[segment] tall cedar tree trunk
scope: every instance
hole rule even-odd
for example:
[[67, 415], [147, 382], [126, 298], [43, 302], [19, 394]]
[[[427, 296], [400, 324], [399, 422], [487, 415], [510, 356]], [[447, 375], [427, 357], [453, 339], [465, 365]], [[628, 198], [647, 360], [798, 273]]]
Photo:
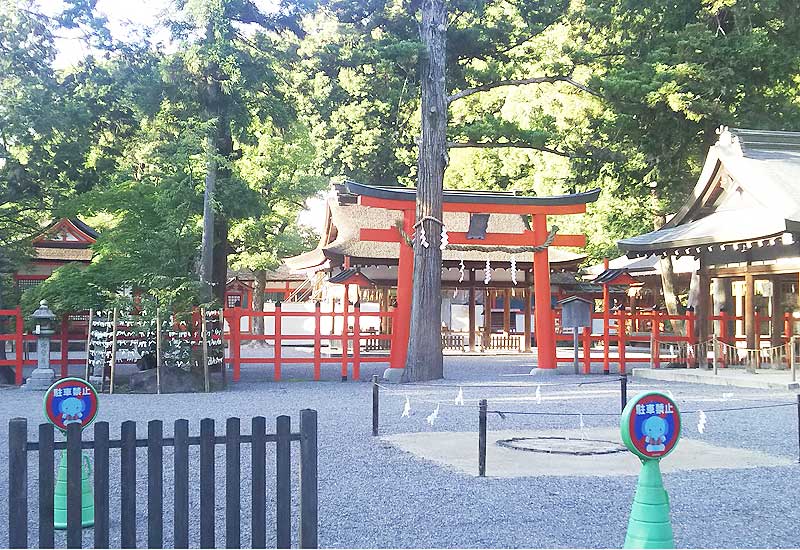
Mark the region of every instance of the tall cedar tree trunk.
[[[422, 125], [422, 136], [419, 148], [417, 195], [416, 200], [416, 216], [419, 221], [428, 216], [442, 221], [443, 179], [447, 161], [446, 135], [447, 125], [447, 107], [445, 75], [447, 15], [444, 0], [424, 0], [422, 7], [422, 19], [420, 35], [426, 51], [421, 67]], [[406, 366], [402, 381], [422, 381], [443, 378], [443, 361], [441, 343], [441, 272], [442, 264], [440, 247], [442, 226], [433, 220], [425, 220], [422, 225], [430, 245], [427, 249], [420, 244], [420, 227], [417, 225], [415, 238], [411, 322]]]
[[[669, 315], [680, 315], [678, 299], [675, 290], [675, 276], [672, 256], [668, 255], [659, 259], [663, 293], [667, 311]], [[663, 226], [666, 221], [665, 217], [660, 214], [656, 214], [654, 218], [654, 229], [658, 229]], [[672, 321], [673, 325], [676, 332], [683, 334], [685, 330], [684, 323], [680, 321]]]
[[[227, 280], [227, 257], [230, 251], [230, 245], [228, 239], [228, 221], [222, 212], [213, 212], [213, 198], [218, 186], [230, 179], [230, 170], [224, 163], [221, 167], [218, 158], [231, 159], [233, 154], [233, 144], [226, 98], [220, 82], [222, 77], [220, 70], [216, 63], [210, 63], [207, 69], [205, 92], [205, 104], [207, 120], [214, 120], [215, 124], [209, 132], [207, 148], [207, 169], [205, 183], [203, 233], [201, 250], [200, 279], [206, 286], [206, 299], [212, 298], [220, 304], [224, 304], [225, 287]], [[215, 38], [215, 25], [211, 17], [206, 28], [206, 39], [211, 43]]]
[[[217, 111], [220, 103], [221, 85], [216, 79], [217, 67], [213, 62], [207, 69], [204, 101], [207, 121], [215, 120], [214, 128], [209, 128], [206, 140], [206, 170], [203, 209], [203, 226], [199, 275], [203, 287], [204, 299], [210, 301], [214, 292], [213, 288], [215, 215], [213, 206], [217, 177], [217, 139], [219, 124]], [[214, 26], [210, 17], [206, 27], [206, 40], [212, 41], [214, 37]]]
[[[254, 272], [255, 278], [255, 282], [253, 294], [253, 309], [260, 312], [264, 310], [266, 279], [266, 270], [260, 269]], [[264, 317], [256, 316], [251, 319], [253, 319], [254, 333], [258, 335], [264, 334]]]

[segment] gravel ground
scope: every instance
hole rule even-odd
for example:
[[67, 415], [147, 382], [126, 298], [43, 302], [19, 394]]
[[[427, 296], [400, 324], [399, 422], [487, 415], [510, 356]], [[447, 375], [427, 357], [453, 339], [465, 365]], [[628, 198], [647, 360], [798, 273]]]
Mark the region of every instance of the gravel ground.
[[[146, 420], [162, 419], [170, 436], [174, 419], [189, 418], [195, 435], [202, 417], [214, 418], [221, 434], [226, 416], [239, 416], [247, 433], [251, 416], [264, 415], [272, 427], [275, 415], [291, 414], [295, 430], [300, 408], [319, 410], [320, 545], [324, 547], [621, 547], [636, 483], [636, 477], [584, 477], [476, 478], [421, 460], [371, 436], [371, 384], [361, 382], [290, 382], [308, 376], [309, 367], [284, 366], [284, 383], [270, 383], [271, 374], [255, 366], [243, 367], [242, 381], [224, 393], [187, 395], [103, 395], [98, 419], [110, 422], [112, 437], [118, 435], [121, 420], [137, 419], [139, 438], [146, 435]], [[606, 416], [584, 416], [585, 426], [612, 426], [618, 423], [619, 387], [616, 383], [578, 386], [577, 382], [606, 380], [602, 375], [587, 377], [563, 376], [540, 378], [519, 375], [529, 372], [531, 357], [447, 357], [446, 380], [437, 387], [395, 387], [381, 391], [381, 433], [477, 430], [477, 399], [486, 397], [493, 410], [610, 413]], [[663, 476], [671, 499], [675, 539], [678, 547], [797, 547], [799, 513], [795, 501], [800, 489], [799, 465], [785, 467], [679, 472]], [[796, 407], [781, 408], [709, 413], [705, 434], [697, 433], [697, 414], [684, 415], [684, 436], [719, 445], [751, 449], [794, 459], [798, 455]], [[633, 379], [629, 385], [629, 396], [647, 388], [670, 389], [683, 411], [794, 402], [794, 395], [766, 391], [680, 384], [665, 384]], [[41, 417], [41, 395], [3, 388], [0, 412], [4, 417], [27, 416], [32, 439]], [[490, 415], [488, 429], [578, 428], [578, 417]], [[138, 546], [146, 546], [146, 451], [139, 449]], [[31, 544], [36, 544], [36, 454], [31, 452], [29, 465]], [[242, 466], [243, 544], [249, 543], [249, 466]], [[220, 474], [217, 501], [217, 545], [224, 545], [224, 474]], [[165, 545], [171, 545], [172, 495], [165, 489]], [[119, 529], [118, 483], [112, 482], [112, 531]], [[362, 367], [362, 380], [382, 372], [384, 364]], [[171, 452], [165, 451], [165, 487], [171, 485]], [[322, 368], [326, 379], [338, 379], [339, 365]], [[453, 406], [458, 384], [462, 385], [466, 406]], [[438, 403], [442, 405], [433, 427], [425, 421]], [[223, 472], [224, 448], [218, 447], [217, 472]], [[411, 418], [400, 418], [407, 396], [411, 405]], [[193, 480], [191, 500], [197, 515], [197, 480]], [[0, 516], [7, 517], [7, 501], [0, 498]], [[193, 521], [192, 544], [198, 545], [198, 527]], [[7, 465], [7, 447], [0, 449], [0, 463]], [[535, 402], [536, 383], [541, 384], [541, 403]], [[8, 534], [0, 531], [0, 547], [7, 545]], [[84, 545], [91, 545], [91, 529], [86, 529]], [[268, 508], [268, 523], [274, 520], [274, 507]], [[269, 455], [267, 467], [274, 469], [274, 455]], [[118, 533], [112, 533], [111, 545], [118, 545]], [[518, 389], [497, 385], [527, 385]], [[118, 456], [112, 452], [112, 471]], [[7, 421], [0, 428], [7, 436]]]

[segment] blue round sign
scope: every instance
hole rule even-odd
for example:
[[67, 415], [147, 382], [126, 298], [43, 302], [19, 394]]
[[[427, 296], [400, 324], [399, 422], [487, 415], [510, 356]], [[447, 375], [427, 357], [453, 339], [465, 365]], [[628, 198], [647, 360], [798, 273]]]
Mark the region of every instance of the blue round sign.
[[54, 383], [47, 391], [44, 396], [44, 411], [48, 421], [64, 432], [70, 424], [79, 424], [82, 430], [94, 421], [98, 410], [99, 404], [97, 392], [91, 384], [80, 378], [64, 378]]

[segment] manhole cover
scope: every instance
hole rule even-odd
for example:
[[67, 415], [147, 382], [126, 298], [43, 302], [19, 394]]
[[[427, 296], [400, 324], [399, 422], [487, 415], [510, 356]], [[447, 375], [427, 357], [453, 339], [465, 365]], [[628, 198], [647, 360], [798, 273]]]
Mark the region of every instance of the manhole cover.
[[593, 439], [575, 439], [553, 436], [543, 436], [539, 437], [521, 437], [498, 440], [497, 445], [515, 450], [544, 453], [572, 455], [580, 456], [610, 454], [625, 451], [625, 447], [616, 442], [612, 441]]

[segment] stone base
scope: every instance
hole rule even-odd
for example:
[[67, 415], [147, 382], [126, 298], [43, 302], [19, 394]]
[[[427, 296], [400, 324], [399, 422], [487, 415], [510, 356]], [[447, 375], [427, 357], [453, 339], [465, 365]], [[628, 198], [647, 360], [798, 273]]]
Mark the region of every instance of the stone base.
[[534, 375], [538, 377], [549, 377], [554, 376], [560, 374], [566, 374], [570, 373], [575, 370], [570, 365], [570, 372], [559, 372], [559, 369], [544, 369], [536, 367], [531, 370], [529, 374]]
[[[176, 368], [165, 368], [161, 368], [161, 393], [192, 393], [205, 391], [204, 377]], [[157, 393], [157, 385], [156, 368], [132, 373], [129, 379], [129, 391], [133, 393]], [[218, 390], [223, 388], [221, 373], [214, 372], [210, 374], [210, 390]]]
[[575, 369], [574, 363], [559, 362], [557, 368], [555, 369], [559, 375], [567, 375], [584, 374], [584, 365], [582, 361], [580, 360], [577, 373]]
[[51, 369], [46, 369], [38, 368], [35, 369], [22, 387], [23, 390], [36, 391], [43, 391], [48, 389], [52, 385], [55, 380], [55, 372]]
[[383, 376], [383, 380], [389, 383], [400, 383], [403, 374], [405, 369], [397, 368], [390, 368], [385, 370]]

